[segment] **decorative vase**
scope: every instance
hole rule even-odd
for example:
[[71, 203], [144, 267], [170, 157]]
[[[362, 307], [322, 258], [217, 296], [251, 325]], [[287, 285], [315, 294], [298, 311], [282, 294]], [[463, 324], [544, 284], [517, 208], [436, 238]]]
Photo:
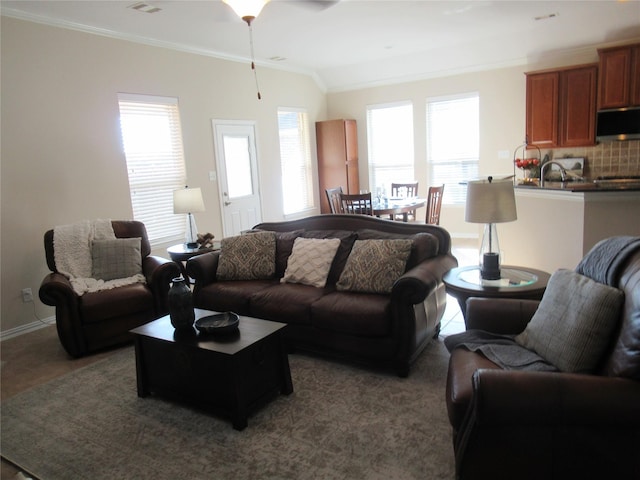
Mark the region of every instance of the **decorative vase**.
[[195, 320], [195, 315], [191, 290], [183, 277], [177, 277], [172, 280], [172, 285], [168, 293], [168, 305], [170, 318], [172, 326], [176, 329], [182, 329], [191, 328]]

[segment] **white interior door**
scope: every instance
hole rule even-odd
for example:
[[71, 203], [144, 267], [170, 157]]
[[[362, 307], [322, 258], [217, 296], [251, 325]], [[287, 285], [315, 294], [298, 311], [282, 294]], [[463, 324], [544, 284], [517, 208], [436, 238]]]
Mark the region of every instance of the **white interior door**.
[[261, 201], [259, 189], [255, 135], [255, 122], [212, 120], [216, 156], [216, 160], [223, 224], [223, 237], [239, 235], [244, 230], [249, 229], [261, 221]]

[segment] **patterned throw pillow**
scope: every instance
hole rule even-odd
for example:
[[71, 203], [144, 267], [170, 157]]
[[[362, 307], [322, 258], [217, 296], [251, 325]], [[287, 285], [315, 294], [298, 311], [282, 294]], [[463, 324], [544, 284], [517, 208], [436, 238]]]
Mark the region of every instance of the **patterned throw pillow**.
[[538, 309], [523, 332], [515, 338], [519, 344], [534, 351], [564, 372], [588, 373], [596, 367], [610, 340], [610, 336], [615, 328], [620, 317], [620, 309], [624, 300], [624, 293], [618, 289], [602, 284], [569, 270], [557, 270], [550, 279]]
[[281, 282], [284, 283], [298, 283], [323, 288], [326, 284], [327, 279], [333, 260], [340, 245], [340, 239], [322, 239], [306, 238], [298, 237], [294, 242], [292, 252], [287, 264], [287, 268]]
[[246, 280], [269, 279], [274, 277], [275, 269], [276, 238], [274, 232], [257, 232], [221, 239], [221, 251], [216, 276], [217, 280]]
[[411, 252], [412, 240], [394, 240], [372, 239], [370, 240], [356, 240], [336, 287], [340, 291], [353, 291], [358, 292], [387, 294], [391, 292], [394, 282], [405, 272], [407, 260]]
[[106, 281], [115, 279], [126, 278], [142, 273], [141, 240], [138, 236], [133, 238], [123, 238], [96, 240], [92, 241], [92, 278]]

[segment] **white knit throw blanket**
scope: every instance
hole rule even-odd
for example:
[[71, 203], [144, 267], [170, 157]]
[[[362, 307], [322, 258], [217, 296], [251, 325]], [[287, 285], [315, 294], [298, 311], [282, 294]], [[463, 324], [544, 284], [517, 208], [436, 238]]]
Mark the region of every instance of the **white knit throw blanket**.
[[53, 241], [54, 245], [54, 257], [57, 271], [67, 277], [70, 281], [74, 290], [79, 296], [87, 292], [95, 292], [135, 283], [145, 283], [144, 275], [138, 274], [131, 277], [106, 281], [92, 278], [92, 256], [91, 251], [93, 239], [116, 239], [110, 220], [99, 219], [91, 221], [87, 220], [71, 224], [54, 227]]

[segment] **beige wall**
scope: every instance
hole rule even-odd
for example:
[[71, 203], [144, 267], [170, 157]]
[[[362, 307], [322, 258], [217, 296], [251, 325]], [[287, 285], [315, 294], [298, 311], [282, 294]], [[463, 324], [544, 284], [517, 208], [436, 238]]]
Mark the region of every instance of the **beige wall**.
[[35, 321], [32, 304], [22, 304], [21, 289], [27, 287], [33, 289], [37, 316], [47, 318], [54, 314], [53, 308], [44, 305], [36, 298], [40, 282], [48, 272], [44, 259], [43, 233], [54, 226], [92, 218], [128, 219], [132, 217], [127, 176], [119, 129], [117, 93], [124, 92], [179, 97], [189, 186], [202, 187], [207, 212], [196, 215], [199, 229], [221, 236], [221, 220], [217, 184], [209, 181], [208, 171], [215, 169], [211, 118], [256, 120], [264, 221], [283, 219], [282, 209], [276, 107], [306, 107], [312, 122], [326, 118], [326, 95], [309, 76], [263, 68], [258, 70], [263, 100], [257, 101], [254, 82], [249, 65], [128, 42], [2, 17], [1, 32], [1, 97], [2, 142], [1, 147], [1, 328], [3, 332]]

